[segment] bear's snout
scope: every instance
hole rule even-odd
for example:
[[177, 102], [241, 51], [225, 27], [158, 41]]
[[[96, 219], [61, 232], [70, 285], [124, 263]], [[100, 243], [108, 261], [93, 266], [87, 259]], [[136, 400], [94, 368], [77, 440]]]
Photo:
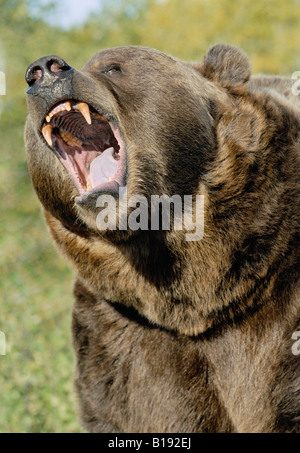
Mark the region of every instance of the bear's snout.
[[37, 60], [27, 67], [25, 78], [30, 88], [28, 89], [29, 94], [34, 86], [34, 91], [35, 91], [44, 85], [52, 84], [66, 77], [73, 68], [68, 65], [63, 59], [54, 55], [43, 57]]

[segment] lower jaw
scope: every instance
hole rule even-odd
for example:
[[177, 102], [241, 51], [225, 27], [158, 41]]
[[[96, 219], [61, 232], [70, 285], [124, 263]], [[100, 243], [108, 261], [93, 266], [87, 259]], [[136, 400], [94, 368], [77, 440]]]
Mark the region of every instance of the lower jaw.
[[119, 188], [122, 186], [116, 181], [110, 181], [108, 182], [103, 184], [99, 187], [96, 187], [88, 191], [82, 191], [79, 196], [76, 197], [75, 200], [78, 203], [83, 203], [89, 198], [94, 198], [99, 196], [104, 193], [110, 193], [113, 195], [118, 195], [119, 193]]

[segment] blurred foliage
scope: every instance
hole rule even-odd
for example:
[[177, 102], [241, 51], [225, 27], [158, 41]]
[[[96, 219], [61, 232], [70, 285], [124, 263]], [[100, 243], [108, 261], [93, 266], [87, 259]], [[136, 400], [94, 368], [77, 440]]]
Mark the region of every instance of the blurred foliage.
[[[67, 31], [48, 25], [45, 21], [50, 10], [54, 14], [58, 2], [54, 0], [46, 5], [37, 0], [2, 0], [0, 20], [0, 71], [5, 71], [7, 83], [7, 96], [0, 96], [0, 185], [1, 215], [0, 256], [1, 287], [0, 292], [0, 331], [5, 332], [7, 341], [7, 356], [0, 356], [0, 432], [81, 432], [76, 413], [77, 407], [73, 389], [74, 361], [70, 331], [72, 304], [72, 275], [66, 264], [58, 255], [46, 230], [40, 207], [31, 185], [27, 169], [23, 140], [23, 132], [26, 115], [26, 108], [24, 72], [27, 66], [42, 55], [59, 54], [71, 65], [80, 68], [92, 54], [101, 48], [122, 45], [140, 45], [154, 47], [183, 59], [200, 60], [208, 47], [217, 42], [228, 42], [242, 47], [249, 56], [254, 72], [276, 73], [290, 75], [300, 68], [300, 28], [298, 24], [300, 16], [300, 0], [242, 0], [238, 2], [223, 0], [216, 2], [209, 0], [120, 0], [99, 2], [99, 14], [93, 14], [85, 25]], [[29, 5], [34, 14], [29, 15]]]

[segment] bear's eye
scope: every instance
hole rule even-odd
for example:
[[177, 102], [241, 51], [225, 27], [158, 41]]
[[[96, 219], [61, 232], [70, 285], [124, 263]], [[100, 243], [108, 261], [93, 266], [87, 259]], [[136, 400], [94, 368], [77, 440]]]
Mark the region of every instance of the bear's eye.
[[118, 73], [122, 73], [122, 70], [120, 66], [121, 65], [113, 64], [103, 70], [103, 73], [110, 75], [113, 75]]

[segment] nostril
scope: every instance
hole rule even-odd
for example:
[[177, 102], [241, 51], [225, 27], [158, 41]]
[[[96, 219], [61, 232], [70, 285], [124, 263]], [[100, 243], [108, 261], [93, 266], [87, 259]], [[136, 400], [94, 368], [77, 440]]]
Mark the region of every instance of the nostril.
[[43, 74], [43, 70], [38, 66], [32, 68], [31, 69], [28, 73], [27, 77], [26, 78], [27, 82], [30, 87], [32, 86], [42, 78]]
[[47, 63], [47, 67], [50, 72], [55, 73], [65, 71], [67, 71], [72, 68], [66, 63], [62, 60], [60, 61], [52, 59]]
[[61, 72], [62, 70], [62, 69], [57, 62], [50, 62], [49, 64], [49, 68], [50, 72], [54, 72], [53, 73], [57, 72]]

